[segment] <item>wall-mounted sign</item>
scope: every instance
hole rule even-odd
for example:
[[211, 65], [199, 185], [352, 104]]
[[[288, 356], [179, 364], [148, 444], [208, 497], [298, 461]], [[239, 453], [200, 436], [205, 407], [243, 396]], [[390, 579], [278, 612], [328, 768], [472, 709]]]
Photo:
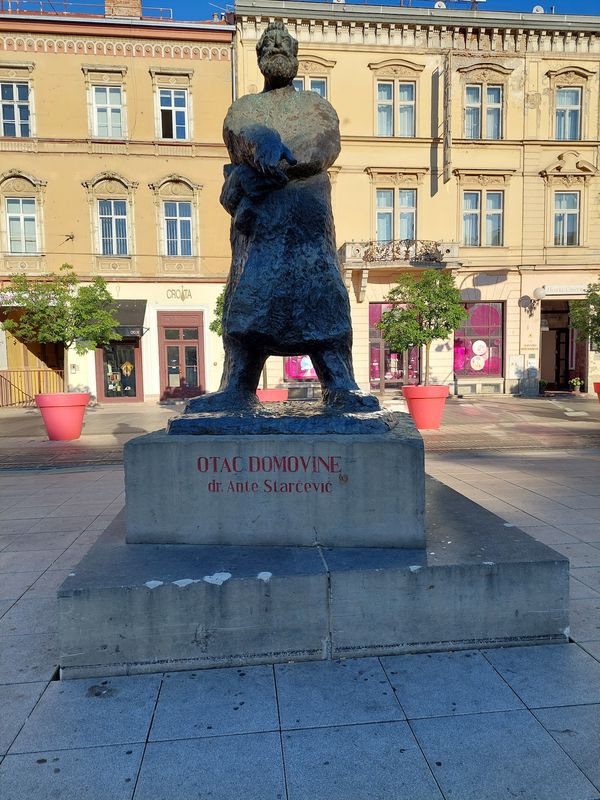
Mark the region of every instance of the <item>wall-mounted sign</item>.
[[182, 286], [178, 288], [170, 288], [166, 290], [166, 295], [167, 299], [171, 300], [175, 299], [184, 302], [192, 299], [192, 294], [190, 289], [187, 289]]
[[574, 295], [585, 295], [587, 292], [587, 285], [546, 285], [545, 287], [546, 297], [551, 296]]

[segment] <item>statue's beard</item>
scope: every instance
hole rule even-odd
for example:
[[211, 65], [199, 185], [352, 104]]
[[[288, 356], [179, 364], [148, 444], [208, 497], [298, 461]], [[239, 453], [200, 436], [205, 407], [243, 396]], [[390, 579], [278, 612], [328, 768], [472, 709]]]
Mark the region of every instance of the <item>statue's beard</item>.
[[265, 78], [267, 84], [272, 87], [282, 87], [290, 84], [297, 74], [298, 66], [298, 59], [294, 56], [290, 56], [283, 53], [276, 53], [271, 55], [265, 55], [259, 59], [259, 67]]

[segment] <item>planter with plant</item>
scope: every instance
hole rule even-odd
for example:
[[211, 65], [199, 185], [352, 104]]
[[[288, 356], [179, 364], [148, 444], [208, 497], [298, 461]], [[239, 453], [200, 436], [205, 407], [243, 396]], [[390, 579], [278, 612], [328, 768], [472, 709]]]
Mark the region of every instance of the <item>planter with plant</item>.
[[[267, 381], [266, 366], [262, 372], [262, 388], [257, 388], [256, 392], [258, 399], [262, 402], [276, 402], [287, 401], [289, 392], [287, 388], [268, 388]], [[214, 311], [214, 318], [208, 328], [222, 338], [223, 332], [222, 324], [224, 309], [225, 286], [217, 298]]]
[[385, 302], [391, 304], [391, 308], [383, 313], [379, 325], [386, 343], [392, 350], [400, 353], [413, 346], [425, 347], [425, 361], [423, 373], [423, 386], [403, 386], [402, 391], [416, 426], [420, 429], [439, 429], [445, 401], [449, 393], [448, 385], [430, 385], [430, 351], [433, 340], [445, 339], [456, 329], [467, 316], [460, 294], [455, 285], [452, 273], [435, 269], [428, 269], [420, 277], [410, 274], [402, 275], [387, 296]]
[[569, 384], [573, 392], [578, 393], [582, 393], [583, 380], [578, 377], [574, 377], [569, 380]]
[[[579, 340], [589, 339], [590, 343], [596, 350], [600, 350], [600, 282], [588, 285], [585, 299], [570, 302], [570, 325], [577, 330]], [[594, 382], [593, 387], [600, 402], [600, 382]]]
[[[71, 265], [64, 264], [59, 273], [52, 273], [34, 280], [24, 275], [13, 275], [4, 290], [18, 313], [17, 319], [6, 319], [1, 325], [24, 343], [62, 343], [64, 350], [63, 368], [67, 390], [69, 370], [68, 355], [71, 346], [80, 355], [121, 337], [114, 331], [118, 323], [111, 310], [113, 300], [103, 279], [97, 276], [88, 284], [82, 286]], [[90, 398], [89, 392], [66, 392], [36, 395], [35, 400], [41, 411], [49, 439], [62, 441], [80, 438], [85, 410]]]

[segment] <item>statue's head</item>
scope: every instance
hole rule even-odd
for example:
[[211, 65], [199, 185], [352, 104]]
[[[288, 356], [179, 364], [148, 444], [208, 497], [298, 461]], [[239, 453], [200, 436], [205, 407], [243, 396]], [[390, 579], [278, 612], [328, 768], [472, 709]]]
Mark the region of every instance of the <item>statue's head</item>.
[[289, 33], [281, 21], [269, 23], [256, 46], [259, 67], [265, 79], [265, 87], [271, 89], [289, 85], [297, 73], [298, 67], [297, 53], [298, 49], [298, 42]]

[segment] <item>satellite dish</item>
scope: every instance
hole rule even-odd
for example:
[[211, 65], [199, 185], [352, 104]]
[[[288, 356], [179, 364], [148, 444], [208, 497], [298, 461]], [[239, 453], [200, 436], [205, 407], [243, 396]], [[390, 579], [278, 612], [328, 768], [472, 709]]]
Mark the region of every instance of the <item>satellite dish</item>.
[[435, 5], [434, 3], [434, 8], [439, 9], [445, 9], [446, 7], [446, 3], [442, 0], [436, 0]]
[[537, 14], [541, 14], [545, 13], [545, 12], [544, 8], [540, 5], [535, 5], [532, 10], [532, 13]]

